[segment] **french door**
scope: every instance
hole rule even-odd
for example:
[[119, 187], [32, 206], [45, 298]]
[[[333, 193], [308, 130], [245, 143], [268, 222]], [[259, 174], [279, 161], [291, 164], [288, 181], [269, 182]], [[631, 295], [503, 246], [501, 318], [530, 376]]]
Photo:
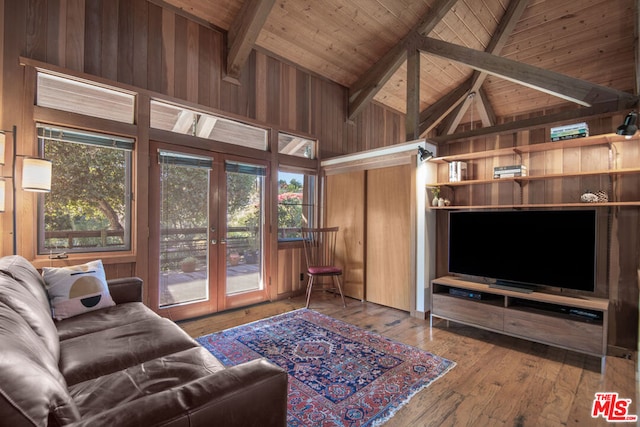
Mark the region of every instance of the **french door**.
[[263, 162], [200, 150], [155, 143], [151, 148], [153, 157], [150, 170], [150, 224], [155, 224], [150, 233], [150, 297], [158, 313], [176, 320], [198, 316], [267, 300], [268, 294], [264, 282], [265, 250], [265, 198], [267, 165]]

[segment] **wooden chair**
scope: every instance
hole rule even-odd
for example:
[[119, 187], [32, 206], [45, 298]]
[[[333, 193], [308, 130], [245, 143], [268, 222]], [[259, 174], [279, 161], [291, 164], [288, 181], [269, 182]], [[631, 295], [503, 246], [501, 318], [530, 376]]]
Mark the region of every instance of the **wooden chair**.
[[305, 251], [305, 255], [307, 266], [307, 273], [309, 277], [306, 293], [307, 298], [305, 307], [309, 308], [310, 299], [312, 290], [316, 277], [324, 277], [331, 276], [336, 287], [330, 288], [323, 287], [322, 290], [338, 290], [342, 299], [343, 306], [346, 307], [344, 296], [340, 280], [342, 273], [342, 269], [334, 264], [335, 256], [335, 246], [339, 227], [331, 227], [329, 228], [302, 228], [302, 233]]

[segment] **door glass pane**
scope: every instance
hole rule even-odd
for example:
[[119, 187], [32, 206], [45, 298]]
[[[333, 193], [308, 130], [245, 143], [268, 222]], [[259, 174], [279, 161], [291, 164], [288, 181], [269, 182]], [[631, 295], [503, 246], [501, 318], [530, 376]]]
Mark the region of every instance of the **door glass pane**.
[[263, 195], [265, 168], [261, 166], [231, 162], [225, 164], [227, 183], [227, 275], [226, 285], [227, 295], [235, 294], [243, 292], [259, 290], [263, 288], [262, 273], [263, 235]]
[[212, 160], [208, 158], [187, 155], [170, 152], [160, 151], [161, 208], [160, 241], [160, 307], [209, 300], [209, 270], [208, 266], [209, 254], [208, 236], [210, 175]]

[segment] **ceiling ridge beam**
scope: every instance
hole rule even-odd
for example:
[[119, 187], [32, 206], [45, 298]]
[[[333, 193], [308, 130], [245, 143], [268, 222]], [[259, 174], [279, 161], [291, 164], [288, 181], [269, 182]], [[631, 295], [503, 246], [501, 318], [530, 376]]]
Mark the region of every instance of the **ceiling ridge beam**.
[[[511, 0], [506, 10], [485, 51], [494, 54], [498, 54], [503, 48], [521, 17], [530, 0]], [[459, 100], [451, 100], [456, 104], [451, 107], [456, 107], [462, 103], [461, 107], [455, 109], [455, 117], [447, 122], [451, 124], [456, 126], [446, 126], [446, 133], [452, 133], [462, 119], [468, 107], [468, 103], [465, 101], [467, 94], [463, 94]], [[471, 78], [472, 83], [468, 93], [478, 92], [488, 76], [487, 74], [475, 70]], [[429, 125], [426, 125], [426, 119], [421, 120], [425, 123], [424, 128], [421, 122], [420, 134], [424, 134], [436, 126], [442, 120], [444, 116], [436, 116], [431, 119]], [[421, 118], [429, 117], [433, 112], [428, 108], [421, 112]], [[485, 97], [483, 101], [485, 105], [490, 101]]]
[[416, 36], [425, 35], [432, 31], [435, 26], [439, 23], [449, 10], [456, 4], [458, 0], [439, 0], [435, 6], [430, 9], [399, 43], [395, 45], [354, 83], [349, 90], [349, 119], [352, 120], [375, 96], [378, 92], [405, 61], [407, 57], [407, 50], [413, 46]]
[[587, 107], [596, 103], [616, 99], [623, 102], [635, 97], [631, 94], [571, 77], [552, 71], [499, 56], [424, 36], [420, 42], [418, 47], [421, 51], [464, 64], [481, 72], [501, 78], [578, 104]]
[[254, 1], [245, 1], [241, 9], [231, 25], [228, 33], [226, 74], [223, 80], [238, 84], [241, 72], [254, 46], [258, 36], [276, 0], [256, 0]]

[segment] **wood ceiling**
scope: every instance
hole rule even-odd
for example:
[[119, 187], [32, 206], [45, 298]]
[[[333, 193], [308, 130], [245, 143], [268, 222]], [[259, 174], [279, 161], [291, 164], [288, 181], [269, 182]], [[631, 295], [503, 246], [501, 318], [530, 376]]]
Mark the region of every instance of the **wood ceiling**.
[[[229, 32], [228, 73], [232, 75], [240, 71], [248, 51], [253, 47], [269, 52], [349, 88], [349, 115], [353, 119], [371, 99], [401, 112], [407, 112], [407, 80], [411, 89], [419, 87], [419, 134], [433, 136], [453, 133], [458, 126], [470, 123], [486, 128], [513, 121], [534, 113], [539, 116], [549, 112], [549, 121], [633, 108], [637, 100], [637, 75], [636, 42], [637, 0], [252, 0], [164, 0], [164, 2]], [[419, 82], [407, 75], [407, 51], [420, 50]]]

